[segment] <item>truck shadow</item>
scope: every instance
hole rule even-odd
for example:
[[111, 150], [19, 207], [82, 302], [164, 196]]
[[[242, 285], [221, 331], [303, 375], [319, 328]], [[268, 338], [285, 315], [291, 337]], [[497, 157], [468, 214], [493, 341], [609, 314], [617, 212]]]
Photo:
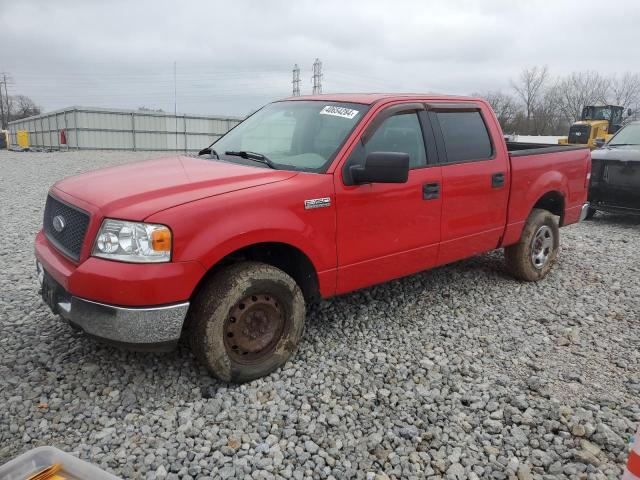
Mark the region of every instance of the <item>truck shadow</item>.
[[634, 230], [636, 227], [640, 227], [640, 215], [632, 215], [614, 214], [598, 212], [595, 217], [588, 221], [588, 223], [594, 223], [604, 225], [627, 227]]

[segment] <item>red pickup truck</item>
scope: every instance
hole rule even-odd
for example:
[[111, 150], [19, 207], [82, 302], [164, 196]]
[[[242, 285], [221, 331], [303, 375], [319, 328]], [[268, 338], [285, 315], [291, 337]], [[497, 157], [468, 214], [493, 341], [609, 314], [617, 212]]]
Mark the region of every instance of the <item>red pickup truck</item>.
[[197, 357], [221, 380], [243, 382], [262, 376], [283, 365], [296, 349], [303, 331], [306, 303], [343, 293], [504, 247], [507, 265], [516, 278], [531, 282], [545, 277], [557, 257], [560, 227], [580, 221], [586, 214], [591, 161], [588, 148], [506, 143], [493, 111], [483, 99], [426, 95], [340, 94], [290, 98], [267, 105], [195, 156], [176, 156], [104, 169], [65, 179], [53, 185], [46, 201], [43, 228], [36, 236], [35, 251], [43, 298], [53, 311], [89, 335], [143, 349], [164, 349], [175, 345], [184, 330]]

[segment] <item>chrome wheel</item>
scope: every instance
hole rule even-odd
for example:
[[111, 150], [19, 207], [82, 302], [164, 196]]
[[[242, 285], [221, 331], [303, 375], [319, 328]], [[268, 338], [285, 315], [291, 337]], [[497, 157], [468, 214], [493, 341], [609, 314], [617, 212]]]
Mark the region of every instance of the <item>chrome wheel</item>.
[[533, 264], [536, 269], [542, 269], [546, 265], [550, 258], [554, 248], [554, 241], [553, 232], [551, 228], [543, 224], [536, 232], [533, 237], [531, 244], [531, 259]]

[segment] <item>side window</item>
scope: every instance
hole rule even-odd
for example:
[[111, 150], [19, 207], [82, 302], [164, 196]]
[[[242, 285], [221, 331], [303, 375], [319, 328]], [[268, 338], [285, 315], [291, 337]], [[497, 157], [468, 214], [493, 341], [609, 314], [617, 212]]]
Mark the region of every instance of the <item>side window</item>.
[[365, 146], [365, 156], [372, 152], [400, 152], [409, 154], [410, 160], [410, 167], [414, 168], [426, 165], [426, 155], [421, 127], [416, 112], [412, 113], [405, 113], [389, 117], [381, 124], [370, 139]]
[[493, 154], [493, 150], [488, 131], [479, 111], [466, 112], [436, 112], [436, 116], [441, 130], [446, 150], [447, 162], [452, 163], [473, 160], [482, 160], [491, 158]]

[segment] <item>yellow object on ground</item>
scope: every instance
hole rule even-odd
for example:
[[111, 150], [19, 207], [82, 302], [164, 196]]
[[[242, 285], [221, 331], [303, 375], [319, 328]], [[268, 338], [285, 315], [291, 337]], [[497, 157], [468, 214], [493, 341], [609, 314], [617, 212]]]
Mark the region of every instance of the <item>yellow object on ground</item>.
[[71, 455], [49, 446], [42, 446], [29, 451], [3, 465], [0, 465], [0, 479], [25, 480], [121, 480], [121, 479]]
[[63, 467], [59, 464], [55, 464], [48, 467], [29, 477], [27, 480], [65, 480], [67, 477], [62, 476], [58, 474]]
[[17, 142], [19, 147], [28, 148], [29, 146], [29, 136], [28, 131], [24, 130], [18, 130], [16, 133]]

